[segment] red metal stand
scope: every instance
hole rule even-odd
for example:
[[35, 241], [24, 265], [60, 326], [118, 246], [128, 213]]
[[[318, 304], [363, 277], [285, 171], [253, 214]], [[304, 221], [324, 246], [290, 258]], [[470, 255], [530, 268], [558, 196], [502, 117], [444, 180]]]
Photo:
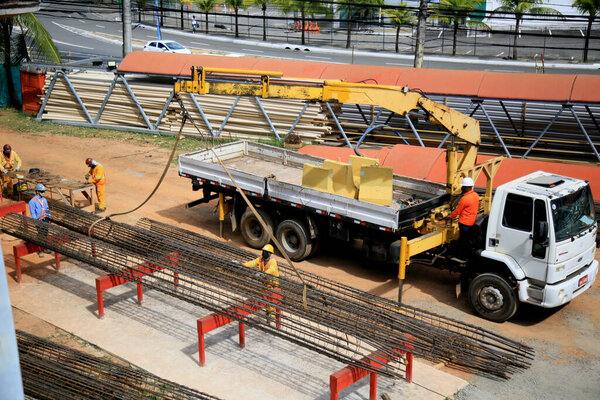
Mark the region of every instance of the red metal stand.
[[[0, 217], [3, 217], [12, 212], [21, 213], [26, 216], [26, 211], [27, 207], [25, 202], [21, 201], [15, 202], [2, 200], [0, 203]], [[1, 195], [1, 189], [0, 191], [0, 197]]]
[[[266, 304], [255, 302], [251, 303], [238, 303], [237, 305], [226, 308], [220, 313], [214, 313], [197, 320], [198, 339], [199, 347], [199, 366], [205, 366], [205, 345], [204, 334], [235, 321], [226, 315], [241, 315], [246, 316], [266, 308]], [[264, 296], [265, 300], [280, 305], [282, 297], [280, 288], [270, 289]], [[239, 335], [239, 344], [240, 348], [245, 348], [245, 324], [240, 321], [238, 325]], [[275, 310], [276, 328], [281, 329], [281, 310], [277, 307]]]
[[[16, 274], [17, 282], [21, 283], [21, 265], [20, 258], [29, 254], [37, 253], [46, 249], [38, 245], [29, 242], [25, 242], [25, 243], [18, 245], [13, 246], [13, 252], [15, 260], [16, 270]], [[56, 268], [57, 272], [60, 268], [60, 258], [59, 253], [55, 252]]]
[[[377, 373], [358, 367], [352, 366], [348, 366], [340, 370], [330, 376], [330, 400], [338, 400], [339, 392], [370, 374], [370, 383], [369, 400], [376, 400], [377, 396]], [[375, 352], [364, 358], [361, 361], [370, 365], [377, 369], [389, 362], [388, 357], [384, 358], [381, 352]], [[405, 351], [398, 350], [398, 354], [406, 354], [406, 364], [405, 379], [408, 383], [412, 383], [413, 363], [413, 354]], [[410, 344], [406, 346], [412, 347]]]
[[[99, 318], [104, 318], [103, 291], [126, 283], [132, 281], [137, 284], [137, 288], [138, 304], [141, 305], [143, 301], [143, 286], [141, 282], [142, 277], [164, 269], [163, 267], [159, 267], [150, 263], [145, 263], [145, 264], [127, 269], [125, 274], [127, 278], [113, 274], [106, 275], [96, 278], [96, 284], [98, 308], [98, 314]], [[176, 264], [178, 255], [174, 254], [168, 257], [168, 260]], [[173, 272], [175, 286], [179, 285], [178, 272]]]
[[[214, 313], [197, 320], [197, 325], [199, 345], [199, 362], [200, 366], [205, 366], [205, 344], [204, 335], [209, 332], [235, 321], [233, 319], [221, 314]], [[224, 314], [247, 315], [251, 314], [261, 309], [256, 305], [245, 303], [239, 303], [236, 305], [228, 308], [224, 310]], [[239, 346], [244, 349], [245, 346], [245, 324], [240, 321], [238, 325], [239, 333]]]

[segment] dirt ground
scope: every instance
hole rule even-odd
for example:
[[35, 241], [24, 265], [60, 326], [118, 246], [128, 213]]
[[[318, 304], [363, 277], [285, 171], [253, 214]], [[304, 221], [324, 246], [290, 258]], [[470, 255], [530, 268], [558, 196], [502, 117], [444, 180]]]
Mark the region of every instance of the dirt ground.
[[[507, 381], [496, 381], [446, 369], [451, 373], [469, 380], [470, 385], [455, 395], [460, 399], [519, 398], [523, 399], [558, 398], [581, 399], [600, 398], [600, 342], [597, 334], [600, 328], [600, 284], [596, 282], [594, 287], [564, 307], [552, 310], [522, 306], [511, 321], [501, 324], [490, 323], [475, 316], [464, 298], [456, 299], [454, 287], [458, 276], [427, 267], [414, 265], [409, 268], [405, 285], [404, 299], [406, 303], [475, 325], [483, 327], [533, 346], [537, 353], [531, 368]], [[134, 208], [151, 192], [166, 163], [169, 150], [148, 144], [133, 144], [129, 142], [100, 138], [80, 138], [42, 133], [17, 132], [0, 125], [0, 144], [10, 143], [23, 159], [23, 169], [40, 168], [67, 178], [81, 180], [86, 172], [85, 159], [90, 156], [104, 165], [108, 182], [106, 190], [108, 213], [119, 212]], [[178, 176], [176, 166], [172, 164], [163, 184], [152, 199], [142, 209], [115, 220], [134, 224], [141, 217], [153, 218], [216, 237], [219, 230], [214, 204], [205, 204], [189, 209], [184, 208], [185, 204], [197, 198], [189, 180]], [[325, 248], [314, 258], [297, 264], [300, 268], [387, 298], [397, 298], [397, 280], [393, 269], [367, 263], [345, 249]], [[79, 339], [24, 312], [14, 308], [15, 327], [40, 336], [58, 338], [61, 342], [82, 349], [89, 347]], [[15, 239], [2, 234], [2, 243], [6, 264], [9, 289], [16, 285], [11, 254]], [[40, 263], [39, 268], [29, 266], [24, 272], [24, 280], [30, 280], [50, 270], [46, 261], [30, 258], [30, 264]], [[225, 231], [226, 239], [239, 246], [244, 246], [241, 235], [231, 232], [227, 224]]]

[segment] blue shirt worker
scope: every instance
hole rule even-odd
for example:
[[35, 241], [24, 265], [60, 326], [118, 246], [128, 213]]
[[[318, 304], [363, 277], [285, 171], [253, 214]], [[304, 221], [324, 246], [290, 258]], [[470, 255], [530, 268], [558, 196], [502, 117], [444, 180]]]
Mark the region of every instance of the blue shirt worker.
[[35, 195], [29, 202], [30, 213], [32, 218], [43, 221], [49, 222], [50, 214], [49, 208], [47, 200], [44, 196], [46, 188], [43, 184], [39, 183], [35, 185]]
[[[48, 226], [45, 224], [50, 221], [50, 213], [47, 200], [44, 196], [46, 188], [43, 184], [39, 183], [35, 187], [35, 195], [29, 202], [30, 213], [33, 218], [39, 221], [43, 221], [44, 223], [37, 226], [38, 236], [42, 237], [42, 240], [48, 240], [46, 239], [48, 232]], [[43, 253], [50, 253], [50, 250], [45, 249], [38, 252], [39, 257], [43, 257]]]

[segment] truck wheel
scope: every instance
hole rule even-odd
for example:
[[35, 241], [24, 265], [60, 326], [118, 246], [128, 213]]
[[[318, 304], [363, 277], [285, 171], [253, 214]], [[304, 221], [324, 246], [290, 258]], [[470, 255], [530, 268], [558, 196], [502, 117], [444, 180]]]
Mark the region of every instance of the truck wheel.
[[483, 318], [496, 322], [503, 322], [511, 318], [515, 313], [517, 309], [517, 294], [506, 279], [495, 273], [484, 273], [474, 278], [469, 288], [469, 298], [472, 305], [476, 312]]
[[[240, 226], [240, 230], [243, 237], [246, 242], [250, 247], [258, 249], [262, 248], [265, 245], [270, 242], [269, 232], [265, 231], [259, 221], [253, 213], [251, 209], [247, 209], [241, 217]], [[263, 219], [271, 233], [273, 232], [273, 225], [272, 220], [268, 214], [260, 209], [255, 209]]]
[[278, 226], [276, 232], [276, 237], [283, 247], [289, 258], [293, 261], [301, 261], [309, 255], [312, 249], [312, 245], [307, 227], [299, 221], [294, 219], [289, 219], [281, 222]]

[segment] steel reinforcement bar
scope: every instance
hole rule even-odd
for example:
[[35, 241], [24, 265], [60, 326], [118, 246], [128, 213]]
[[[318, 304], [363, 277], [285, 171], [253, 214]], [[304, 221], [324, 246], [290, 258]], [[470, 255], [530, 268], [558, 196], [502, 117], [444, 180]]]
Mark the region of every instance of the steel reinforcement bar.
[[[405, 350], [418, 347], [423, 355], [437, 362], [441, 360], [458, 368], [468, 365], [468, 369], [479, 368], [482, 373], [488, 372], [491, 360], [505, 364], [508, 370], [525, 367], [533, 353], [531, 349], [482, 329], [470, 326], [413, 308], [407, 308], [398, 312], [397, 303], [390, 301], [386, 304], [389, 312], [383, 313], [382, 301], [373, 305], [374, 300], [381, 298], [338, 284], [337, 289], [331, 288], [335, 282], [310, 274], [310, 285], [319, 292], [313, 305], [319, 315], [306, 315], [305, 310], [298, 305], [302, 303], [296, 286], [284, 291], [286, 301], [293, 296], [293, 302], [282, 302], [284, 309], [292, 307], [294, 312], [327, 326], [331, 326], [331, 321], [337, 321], [333, 327], [348, 333], [348, 329], [359, 329], [353, 333], [377, 349], [391, 351], [397, 348]], [[189, 256], [181, 258], [180, 264], [189, 258], [202, 259], [209, 254], [220, 259], [235, 260], [236, 255], [240, 258], [240, 250], [218, 241], [205, 239], [205, 246], [199, 246], [198, 240], [186, 240], [186, 231], [180, 229], [180, 238], [170, 238], [163, 233], [163, 239], [153, 236], [153, 247], [166, 238], [170, 240], [158, 247], [166, 247]], [[129, 247], [138, 241], [134, 236], [147, 237], [150, 232], [124, 224], [102, 221], [94, 226], [94, 235], [105, 240], [109, 238], [116, 244], [126, 242]], [[91, 224], [100, 217], [61, 203], [52, 205], [54, 220], [80, 232], [87, 232]], [[297, 278], [288, 266], [282, 264], [280, 284], [299, 283]], [[383, 347], [387, 341], [383, 339], [395, 332], [399, 332], [390, 347]], [[408, 333], [412, 338], [408, 347], [405, 337]], [[124, 234], [122, 230], [128, 230], [127, 240], [121, 240]], [[341, 289], [354, 294], [350, 299]], [[145, 247], [138, 244], [138, 250], [145, 251]], [[239, 261], [244, 261], [254, 257], [250, 252], [250, 256]], [[242, 284], [247, 285], [249, 280], [243, 279]], [[370, 332], [360, 332], [366, 328]], [[457, 352], [457, 346], [463, 348]], [[171, 230], [179, 229], [171, 226]], [[221, 249], [218, 253], [213, 249]], [[232, 250], [233, 256], [227, 250]]]
[[23, 385], [25, 394], [34, 398], [51, 400], [90, 399], [119, 399], [124, 400], [157, 399], [173, 400], [180, 399], [217, 400], [217, 398], [165, 379], [161, 378], [146, 371], [123, 365], [75, 350], [18, 330], [16, 332]]
[[[479, 358], [484, 372], [489, 364], [488, 357], [506, 357], [510, 360], [508, 364], [510, 370], [514, 361], [520, 358], [523, 362], [519, 367], [526, 367], [534, 355], [531, 348], [483, 329], [412, 307], [398, 304], [394, 301], [376, 296], [316, 275], [304, 272], [303, 277], [311, 286], [336, 298], [351, 302], [350, 307], [363, 307], [368, 314], [382, 316], [383, 310], [387, 313], [386, 317], [392, 320], [394, 325], [402, 328], [402, 332], [408, 332], [413, 336], [420, 332], [420, 337], [411, 340], [427, 352], [421, 356], [437, 362], [441, 360], [459, 369], [463, 369], [464, 357], [468, 357], [469, 371]], [[137, 226], [174, 240], [180, 244], [184, 243], [190, 245], [193, 251], [213, 254], [224, 258], [242, 262], [254, 258], [254, 254], [229, 244], [166, 224], [146, 219], [138, 220]], [[55, 218], [70, 221], [69, 225], [74, 226], [72, 221], [84, 218], [89, 225], [99, 217], [57, 202]], [[297, 279], [294, 271], [284, 263], [279, 268], [281, 277]], [[465, 343], [465, 354], [456, 354], [455, 343]], [[472, 347], [466, 337], [474, 338], [477, 342], [477, 351], [471, 352]], [[452, 339], [452, 345], [446, 347], [447, 339]]]
[[[254, 271], [239, 267], [239, 263], [220, 254], [216, 255], [198, 247], [155, 234], [147, 230], [103, 220], [94, 226], [93, 235], [101, 241], [62, 230], [58, 227], [23, 218], [10, 216], [13, 225], [26, 225], [16, 229], [7, 228], [6, 219], [1, 223], [4, 231], [20, 231], [15, 236], [53, 246], [55, 250], [114, 273], [130, 278], [126, 269], [142, 264], [154, 266], [156, 272], [141, 279], [141, 283], [200, 306], [222, 313], [224, 308], [244, 301], [248, 304], [261, 304], [281, 309], [282, 329], [274, 329], [263, 319], [226, 314], [235, 319], [256, 325], [260, 328], [341, 361], [369, 369], [357, 361], [374, 349], [380, 350], [394, 359], [395, 349], [411, 350], [407, 345], [414, 346], [413, 353], [438, 361], [446, 361], [464, 369], [505, 377], [509, 374], [527, 366], [532, 351], [506, 339], [501, 347], [495, 346], [490, 338], [472, 337], [433, 325], [424, 320], [410, 318], [406, 315], [370, 305], [369, 301], [357, 302], [341, 295], [321, 291], [315, 286], [327, 286], [327, 282], [313, 277], [314, 286], [309, 291], [307, 311], [302, 304], [302, 285], [283, 274], [278, 281], [282, 296], [278, 301], [265, 295], [265, 276], [256, 277]], [[98, 217], [64, 205], [52, 205], [53, 219], [74, 229], [85, 232]], [[378, 372], [397, 377], [401, 371], [397, 362]], [[180, 274], [180, 287], [173, 287], [173, 271]], [[84, 246], [85, 251], [72, 251], [75, 240]]]
[[[313, 275], [311, 286], [319, 290], [320, 294], [313, 306], [320, 315], [316, 316], [303, 316], [329, 326], [332, 318], [339, 323], [344, 323], [342, 330], [368, 328], [369, 332], [354, 331], [354, 335], [360, 337], [376, 348], [383, 350], [380, 346], [384, 346], [386, 342], [383, 338], [398, 329], [399, 335], [396, 339], [396, 345], [386, 351], [392, 351], [397, 348], [407, 351], [418, 346], [425, 356], [437, 362], [441, 360], [458, 368], [470, 365], [467, 369], [480, 368], [481, 373], [486, 373], [490, 367], [490, 360], [506, 364], [507, 370], [512, 371], [515, 362], [519, 368], [528, 365], [516, 362], [520, 357], [525, 359], [532, 354], [529, 348], [494, 335], [481, 329], [473, 329], [468, 336], [466, 331], [469, 327], [456, 321], [446, 320], [444, 324], [439, 316], [437, 326], [414, 317], [419, 310], [413, 308], [408, 310], [413, 317], [409, 318], [390, 307], [390, 313], [382, 313], [381, 307], [369, 305], [367, 301], [355, 301], [360, 295], [351, 300], [344, 296], [340, 296], [339, 290], [321, 290], [331, 282]], [[100, 217], [61, 203], [52, 205], [54, 221], [85, 233], [89, 226]], [[181, 254], [187, 253], [192, 258], [200, 259], [209, 254], [216, 255], [211, 249], [222, 249], [217, 255], [224, 259], [232, 259], [224, 244], [217, 241], [208, 241], [208, 245], [200, 246], [197, 241], [186, 241], [183, 236], [174, 240], [163, 235], [163, 239], [169, 239], [167, 246], [171, 249], [177, 248]], [[150, 233], [125, 224], [102, 221], [94, 226], [94, 235], [105, 240], [109, 237], [112, 243], [122, 243], [123, 228], [129, 231], [127, 247], [137, 241], [132, 236], [146, 236]], [[281, 277], [297, 282], [297, 278], [288, 266], [282, 266]], [[304, 310], [297, 307], [300, 300], [295, 296], [292, 305], [284, 302], [284, 306], [295, 306], [294, 311], [303, 315]], [[161, 241], [160, 237], [153, 237], [153, 247]], [[404, 338], [407, 334], [411, 336], [410, 347]], [[447, 328], [450, 323], [457, 325], [452, 331]], [[430, 322], [434, 316], [430, 314], [426, 317]], [[478, 343], [474, 344], [469, 337], [474, 338]], [[351, 314], [346, 313], [348, 309], [354, 310]], [[462, 351], [457, 351], [456, 347], [461, 347]], [[363, 322], [362, 327], [357, 321]], [[374, 328], [379, 327], [380, 332]]]

